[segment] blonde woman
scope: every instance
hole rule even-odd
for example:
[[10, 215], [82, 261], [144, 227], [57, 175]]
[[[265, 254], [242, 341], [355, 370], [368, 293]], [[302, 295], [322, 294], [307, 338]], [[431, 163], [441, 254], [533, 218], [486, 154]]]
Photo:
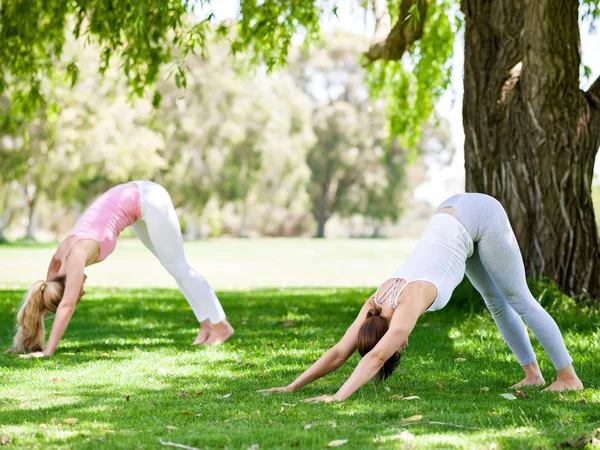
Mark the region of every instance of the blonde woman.
[[[85, 293], [83, 286], [87, 276], [83, 273], [86, 267], [103, 261], [114, 251], [119, 233], [130, 225], [135, 234], [175, 279], [181, 291], [190, 305], [200, 325], [200, 330], [193, 344], [215, 345], [223, 343], [233, 335], [234, 331], [228, 322], [222, 307], [212, 288], [205, 279], [189, 266], [184, 255], [183, 242], [177, 215], [168, 192], [161, 185], [148, 181], [136, 181], [114, 187], [97, 199], [83, 214], [67, 238], [60, 243], [50, 263], [45, 281], [38, 281], [31, 286], [17, 315], [17, 331], [14, 341], [14, 348], [8, 352], [29, 352], [22, 357], [39, 357], [52, 355], [56, 350], [77, 305]], [[44, 319], [50, 311], [56, 313], [48, 343], [44, 345], [45, 338]]]

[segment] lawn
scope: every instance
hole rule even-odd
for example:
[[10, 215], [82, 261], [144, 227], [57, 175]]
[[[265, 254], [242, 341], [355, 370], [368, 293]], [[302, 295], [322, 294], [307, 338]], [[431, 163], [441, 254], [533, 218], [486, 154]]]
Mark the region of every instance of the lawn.
[[[276, 239], [217, 239], [185, 243], [186, 256], [192, 266], [205, 276], [216, 289], [221, 290], [284, 287], [342, 287], [375, 286], [399, 267], [416, 242], [415, 238], [397, 239]], [[120, 239], [116, 250], [107, 262], [86, 268], [89, 287], [163, 287], [176, 288], [175, 283], [149, 251], [137, 239]], [[55, 246], [49, 245], [16, 246], [11, 245], [0, 245], [0, 288], [26, 288], [37, 279], [44, 277]]]
[[[302, 404], [303, 398], [336, 392], [358, 361], [356, 356], [343, 368], [296, 393], [263, 395], [254, 390], [288, 383], [343, 335], [370, 288], [294, 288], [220, 292], [220, 296], [237, 333], [226, 345], [212, 349], [190, 346], [196, 332], [193, 314], [178, 291], [167, 289], [90, 289], [75, 315], [56, 357], [25, 361], [13, 355], [0, 355], [0, 435], [9, 448], [164, 448], [159, 441], [182, 444], [197, 448], [259, 449], [274, 448], [323, 448], [333, 440], [348, 440], [341, 448], [555, 448], [557, 444], [590, 435], [600, 424], [600, 334], [597, 317], [566, 309], [562, 300], [554, 302], [553, 292], [542, 294], [542, 302], [554, 312], [587, 390], [562, 394], [542, 393], [540, 388], [527, 388], [513, 400], [503, 398], [511, 383], [520, 380], [520, 369], [469, 285], [459, 287], [451, 306], [439, 312], [423, 316], [417, 325], [397, 374], [378, 387], [369, 383], [347, 401], [333, 404]], [[0, 290], [0, 340], [4, 348], [9, 345], [16, 308], [23, 290]], [[548, 382], [553, 377], [552, 365], [536, 343], [540, 364]], [[442, 422], [449, 425], [421, 424], [415, 422]]]

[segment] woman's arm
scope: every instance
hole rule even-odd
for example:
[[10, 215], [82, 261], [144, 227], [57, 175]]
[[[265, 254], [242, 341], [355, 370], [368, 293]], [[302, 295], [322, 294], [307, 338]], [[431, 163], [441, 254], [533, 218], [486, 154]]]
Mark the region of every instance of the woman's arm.
[[341, 340], [295, 380], [287, 386], [260, 390], [257, 392], [269, 392], [296, 391], [325, 375], [341, 367], [348, 359], [356, 349], [356, 343], [358, 332], [364, 321], [368, 311], [374, 306], [370, 298], [363, 306], [357, 317], [353, 323], [348, 329]]
[[63, 297], [57, 309], [53, 325], [47, 345], [43, 353], [46, 355], [52, 355], [55, 351], [68, 325], [77, 304], [80, 298], [81, 291], [84, 280], [85, 258], [85, 253], [81, 252], [71, 252], [66, 262], [66, 283]]
[[61, 262], [56, 256], [56, 252], [52, 257], [47, 271], [46, 280], [50, 280], [56, 276], [61, 266]]
[[344, 400], [350, 396], [357, 390], [373, 378], [385, 363], [395, 352], [399, 350], [404, 342], [406, 342], [415, 325], [418, 318], [422, 312], [420, 309], [410, 302], [405, 302], [400, 304], [391, 321], [390, 327], [384, 336], [372, 350], [363, 357], [351, 376], [338, 391], [334, 396], [324, 396], [303, 400], [309, 402], [316, 402], [323, 401], [327, 402]]

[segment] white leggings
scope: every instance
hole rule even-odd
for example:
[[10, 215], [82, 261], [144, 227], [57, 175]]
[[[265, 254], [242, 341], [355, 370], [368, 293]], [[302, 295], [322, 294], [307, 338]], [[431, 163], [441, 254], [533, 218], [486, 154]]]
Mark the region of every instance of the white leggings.
[[148, 181], [136, 181], [140, 196], [141, 212], [139, 220], [132, 225], [132, 229], [141, 242], [155, 255], [166, 270], [173, 276], [199, 322], [207, 319], [214, 324], [222, 321], [226, 318], [224, 311], [214, 291], [206, 280], [191, 267], [186, 260], [183, 245], [183, 240], [177, 215], [168, 192], [161, 185]]

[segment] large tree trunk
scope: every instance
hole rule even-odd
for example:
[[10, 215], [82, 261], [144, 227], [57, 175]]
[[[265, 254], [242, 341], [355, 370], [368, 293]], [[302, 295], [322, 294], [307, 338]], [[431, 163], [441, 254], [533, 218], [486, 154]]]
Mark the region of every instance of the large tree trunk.
[[584, 94], [579, 88], [580, 47], [579, 42], [578, 2], [559, 0], [539, 0], [528, 2], [517, 0], [462, 0], [462, 10], [465, 15], [465, 56], [463, 117], [465, 134], [466, 191], [487, 193], [497, 198], [505, 207], [520, 245], [528, 276], [551, 276], [567, 293], [579, 293], [586, 290], [594, 297], [600, 298], [600, 245], [591, 198], [591, 186], [595, 156], [600, 145], [600, 80]]

